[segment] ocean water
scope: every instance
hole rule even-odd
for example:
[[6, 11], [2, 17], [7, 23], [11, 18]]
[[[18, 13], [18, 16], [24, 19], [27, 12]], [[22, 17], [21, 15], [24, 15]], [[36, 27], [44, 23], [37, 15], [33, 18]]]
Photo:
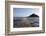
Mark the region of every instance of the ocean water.
[[39, 27], [39, 17], [29, 17], [31, 18], [25, 17], [15, 17], [13, 21], [14, 21], [13, 27], [15, 28], [16, 27]]

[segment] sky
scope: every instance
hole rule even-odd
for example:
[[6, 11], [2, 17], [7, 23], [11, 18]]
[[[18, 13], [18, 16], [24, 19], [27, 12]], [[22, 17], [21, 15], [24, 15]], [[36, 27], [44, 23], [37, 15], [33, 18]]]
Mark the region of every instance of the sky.
[[39, 9], [40, 8], [13, 8], [13, 16], [16, 17], [26, 17], [33, 14], [33, 13], [39, 16], [39, 12], [40, 14]]

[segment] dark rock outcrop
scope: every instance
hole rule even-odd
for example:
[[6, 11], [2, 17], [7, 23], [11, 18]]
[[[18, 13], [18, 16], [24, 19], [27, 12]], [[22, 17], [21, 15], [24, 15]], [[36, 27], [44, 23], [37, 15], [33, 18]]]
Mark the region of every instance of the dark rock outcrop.
[[31, 15], [27, 17], [40, 17], [38, 15], [34, 14]]

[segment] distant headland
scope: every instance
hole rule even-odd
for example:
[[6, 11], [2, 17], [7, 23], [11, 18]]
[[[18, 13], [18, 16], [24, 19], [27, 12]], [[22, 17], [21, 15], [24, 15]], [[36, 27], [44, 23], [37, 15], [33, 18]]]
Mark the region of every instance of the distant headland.
[[38, 15], [34, 14], [31, 15], [27, 17], [40, 17]]

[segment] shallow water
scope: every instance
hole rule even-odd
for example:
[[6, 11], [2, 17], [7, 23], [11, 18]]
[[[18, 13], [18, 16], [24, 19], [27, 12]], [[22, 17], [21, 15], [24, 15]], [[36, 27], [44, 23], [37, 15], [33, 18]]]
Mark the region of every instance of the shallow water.
[[17, 27], [39, 27], [39, 17], [33, 17], [29, 18], [25, 17], [26, 18], [22, 17], [16, 17], [14, 18], [14, 22], [13, 26], [14, 28]]

